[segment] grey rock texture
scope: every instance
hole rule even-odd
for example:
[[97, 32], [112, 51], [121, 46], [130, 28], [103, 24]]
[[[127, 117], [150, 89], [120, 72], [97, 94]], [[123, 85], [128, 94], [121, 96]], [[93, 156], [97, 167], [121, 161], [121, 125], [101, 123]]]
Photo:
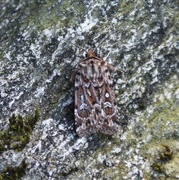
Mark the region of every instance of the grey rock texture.
[[[17, 167], [24, 159], [27, 164], [25, 174], [20, 178], [25, 180], [56, 179], [99, 179], [103, 180], [120, 179], [144, 180], [153, 179], [179, 179], [179, 66], [179, 0], [164, 0], [154, 1], [150, 0], [102, 1], [55, 0], [49, 1], [0, 0], [0, 15], [1, 19], [0, 26], [0, 108], [0, 128], [3, 133], [9, 126], [9, 118], [14, 114], [20, 114], [26, 116], [33, 113], [38, 106], [40, 110], [40, 119], [36, 124], [30, 136], [30, 141], [23, 150], [17, 151], [12, 149], [2, 152], [0, 156], [0, 173], [8, 166]], [[119, 120], [122, 128], [118, 133], [111, 137], [99, 134], [84, 138], [80, 138], [75, 134], [73, 106], [74, 82], [70, 81], [75, 66], [88, 48], [95, 48], [101, 57], [115, 66], [116, 70], [113, 74], [117, 104], [119, 108]]]

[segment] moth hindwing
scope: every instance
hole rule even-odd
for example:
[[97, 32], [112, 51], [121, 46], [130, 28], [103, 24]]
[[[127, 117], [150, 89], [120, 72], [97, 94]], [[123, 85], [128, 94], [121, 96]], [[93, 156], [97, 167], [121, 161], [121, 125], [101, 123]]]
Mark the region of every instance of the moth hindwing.
[[113, 87], [113, 82], [109, 71], [114, 71], [114, 67], [102, 59], [98, 58], [95, 54], [93, 50], [89, 49], [87, 54], [87, 58], [79, 62], [77, 66], [77, 71], [75, 77], [75, 118], [76, 132], [80, 137], [87, 136], [91, 134], [100, 132], [109, 135], [115, 134], [118, 130], [119, 126], [117, 123], [117, 110], [114, 90]]

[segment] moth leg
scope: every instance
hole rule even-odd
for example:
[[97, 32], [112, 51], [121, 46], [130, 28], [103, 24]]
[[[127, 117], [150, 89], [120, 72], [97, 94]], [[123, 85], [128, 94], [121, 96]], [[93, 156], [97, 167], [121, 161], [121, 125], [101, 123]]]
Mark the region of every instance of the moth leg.
[[112, 65], [108, 63], [107, 66], [109, 70], [114, 71], [117, 69]]

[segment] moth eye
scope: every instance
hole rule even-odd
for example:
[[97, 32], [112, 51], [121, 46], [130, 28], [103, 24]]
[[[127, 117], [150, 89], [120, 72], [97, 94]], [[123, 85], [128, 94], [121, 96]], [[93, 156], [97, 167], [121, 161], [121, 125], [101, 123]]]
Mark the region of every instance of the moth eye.
[[85, 56], [87, 59], [88, 56], [86, 52]]

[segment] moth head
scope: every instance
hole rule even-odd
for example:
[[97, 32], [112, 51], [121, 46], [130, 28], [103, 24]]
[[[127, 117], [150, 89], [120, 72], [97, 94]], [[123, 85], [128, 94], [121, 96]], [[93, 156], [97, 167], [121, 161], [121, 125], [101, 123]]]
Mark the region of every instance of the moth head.
[[86, 56], [88, 57], [86, 58], [92, 57], [96, 57], [96, 53], [92, 50], [94, 49], [89, 49]]

